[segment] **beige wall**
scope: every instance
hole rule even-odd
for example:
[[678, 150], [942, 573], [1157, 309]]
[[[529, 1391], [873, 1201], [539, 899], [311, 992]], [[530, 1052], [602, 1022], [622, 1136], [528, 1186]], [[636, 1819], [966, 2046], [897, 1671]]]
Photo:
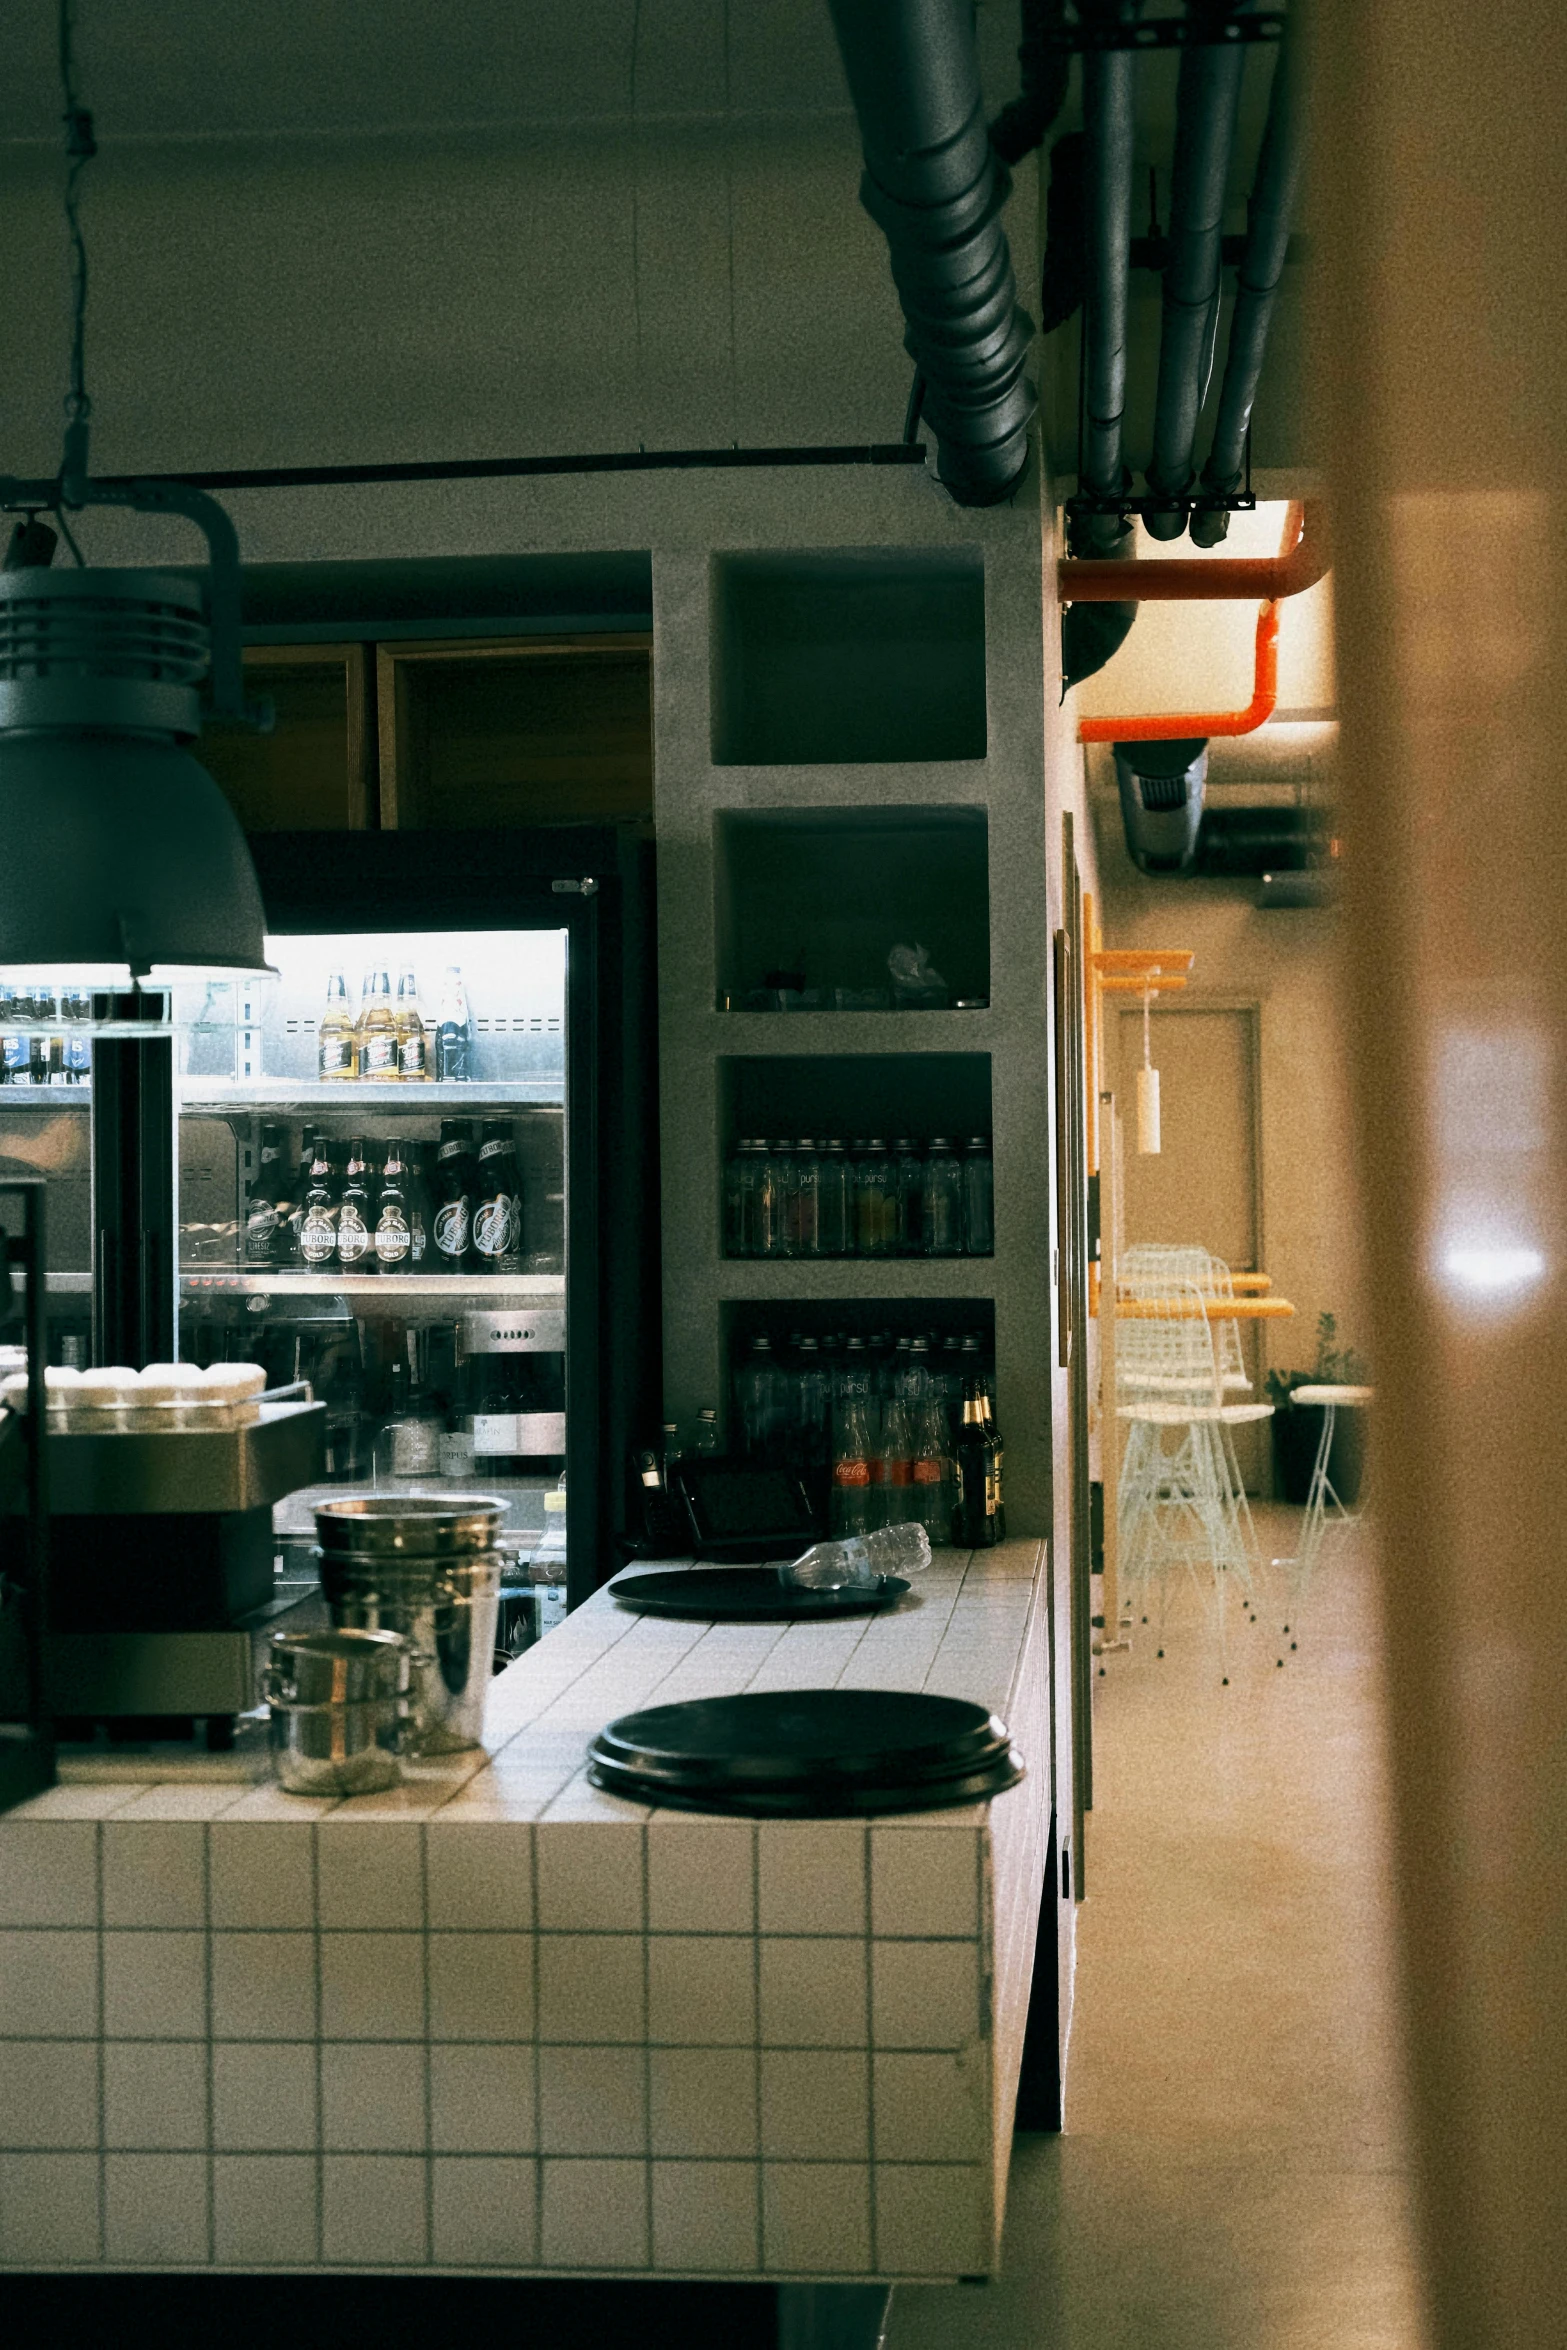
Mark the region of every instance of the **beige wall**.
[[1260, 1009], [1259, 1134], [1263, 1267], [1299, 1311], [1293, 1323], [1263, 1325], [1263, 1367], [1308, 1367], [1314, 1359], [1316, 1318], [1325, 1309], [1337, 1316], [1340, 1344], [1368, 1344], [1348, 1089], [1348, 1039], [1340, 1000], [1338, 924], [1324, 911], [1258, 911], [1255, 883], [1150, 880], [1137, 873], [1126, 853], [1118, 805], [1097, 799], [1106, 945], [1122, 947], [1188, 947], [1197, 957], [1183, 1001], [1257, 1005]]

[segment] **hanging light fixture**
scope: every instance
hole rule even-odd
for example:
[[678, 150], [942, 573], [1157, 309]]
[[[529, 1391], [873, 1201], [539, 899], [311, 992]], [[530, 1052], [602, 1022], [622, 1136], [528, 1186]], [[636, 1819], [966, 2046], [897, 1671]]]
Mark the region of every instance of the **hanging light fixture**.
[[[217, 502], [185, 484], [88, 477], [88, 401], [83, 362], [87, 270], [77, 210], [78, 175], [95, 150], [90, 114], [76, 101], [70, 0], [60, 0], [60, 49], [67, 145], [66, 215], [72, 254], [72, 356], [61, 472], [54, 482], [0, 477], [0, 508], [23, 515], [0, 575], [0, 914], [0, 976], [24, 978], [61, 974], [103, 988], [265, 972], [262, 897], [242, 830], [221, 791], [188, 750], [202, 726], [201, 680], [208, 678], [207, 716], [265, 729], [271, 712], [245, 706], [241, 681], [239, 544], [230, 519]], [[202, 528], [209, 549], [206, 592], [181, 574], [84, 566], [66, 516], [92, 505], [184, 516]], [[71, 572], [49, 569], [54, 536], [37, 517], [53, 513], [78, 564]]]
[[1140, 1155], [1161, 1155], [1160, 1096], [1160, 1078], [1158, 1069], [1151, 1064], [1151, 990], [1146, 986], [1143, 991], [1143, 1062], [1136, 1072], [1136, 1117], [1137, 1147]]

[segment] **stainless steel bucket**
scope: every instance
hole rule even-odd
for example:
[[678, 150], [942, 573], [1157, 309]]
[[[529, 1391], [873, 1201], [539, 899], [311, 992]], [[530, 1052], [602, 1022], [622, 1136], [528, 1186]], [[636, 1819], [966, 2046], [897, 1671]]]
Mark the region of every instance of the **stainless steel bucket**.
[[367, 1497], [324, 1504], [314, 1513], [321, 1538], [317, 1559], [324, 1595], [335, 1626], [402, 1633], [412, 1649], [410, 1748], [424, 1754], [460, 1751], [482, 1742], [485, 1700], [493, 1668], [502, 1557], [495, 1535], [505, 1504], [487, 1497], [437, 1496], [421, 1498]]
[[409, 1716], [410, 1644], [395, 1631], [374, 1629], [316, 1630], [273, 1633], [263, 1687], [270, 1705], [270, 1742], [275, 1773], [284, 1790], [314, 1796], [368, 1794], [396, 1784], [401, 1776], [398, 1755]]
[[457, 1557], [493, 1548], [506, 1505], [502, 1500], [483, 1495], [437, 1494], [424, 1496], [347, 1496], [319, 1505], [314, 1512], [318, 1540], [324, 1553], [394, 1559], [408, 1557]]

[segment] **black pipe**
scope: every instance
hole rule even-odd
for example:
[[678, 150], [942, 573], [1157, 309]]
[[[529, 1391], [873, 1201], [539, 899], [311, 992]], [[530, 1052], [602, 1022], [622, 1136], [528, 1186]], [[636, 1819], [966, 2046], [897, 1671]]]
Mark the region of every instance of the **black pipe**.
[[1178, 89], [1177, 136], [1172, 179], [1169, 262], [1165, 274], [1153, 455], [1146, 472], [1149, 490], [1169, 504], [1144, 516], [1150, 534], [1165, 541], [1181, 537], [1187, 527], [1187, 501], [1195, 485], [1193, 450], [1198, 420], [1210, 376], [1221, 285], [1223, 212], [1245, 54], [1242, 44], [1191, 45], [1182, 50]]
[[887, 237], [891, 267], [906, 321], [905, 347], [926, 382], [925, 415], [937, 438], [939, 476], [960, 505], [985, 505], [1007, 496], [1024, 471], [1036, 395], [1022, 373], [1033, 324], [1020, 309], [1000, 213], [1011, 183], [992, 150], [983, 117], [969, 0], [829, 0], [838, 45], [861, 133], [865, 165], [860, 200]]
[[[451, 482], [582, 474], [701, 469], [749, 469], [773, 467], [839, 467], [925, 464], [923, 446], [898, 443], [666, 450], [494, 459], [444, 460], [245, 469], [142, 476], [138, 479], [182, 485], [209, 491]], [[103, 477], [98, 486], [111, 489], [126, 487], [129, 477]]]
[[[1127, 367], [1128, 254], [1133, 196], [1134, 100], [1134, 52], [1103, 49], [1086, 54], [1083, 61], [1086, 201], [1085, 215], [1084, 384], [1083, 450], [1080, 487], [1098, 497], [1115, 497], [1129, 490], [1132, 482], [1121, 451]], [[1085, 515], [1073, 539], [1072, 554], [1112, 557], [1129, 552], [1130, 529], [1123, 516]]]
[[[1289, 251], [1291, 219], [1299, 186], [1303, 149], [1295, 40], [1286, 38], [1275, 63], [1266, 126], [1250, 205], [1245, 253], [1240, 267], [1213, 445], [1202, 475], [1203, 489], [1220, 497], [1236, 491], [1243, 477], [1246, 438], [1260, 378], [1275, 299]], [[1192, 514], [1191, 535], [1200, 546], [1218, 545], [1228, 533], [1228, 509], [1200, 504]]]
[[1019, 95], [1008, 103], [990, 127], [991, 144], [1003, 164], [1013, 165], [1038, 147], [1060, 111], [1069, 87], [1070, 51], [1059, 43], [1065, 16], [1064, 0], [1020, 0]]

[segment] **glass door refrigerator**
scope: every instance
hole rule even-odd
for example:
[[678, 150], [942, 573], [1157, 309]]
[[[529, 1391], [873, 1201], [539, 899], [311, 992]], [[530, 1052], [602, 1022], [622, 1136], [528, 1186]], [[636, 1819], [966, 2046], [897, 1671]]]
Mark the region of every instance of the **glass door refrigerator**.
[[[0, 1107], [0, 1162], [48, 1177], [50, 1351], [54, 1362], [245, 1361], [262, 1365], [273, 1390], [306, 1380], [325, 1407], [325, 1477], [330, 1491], [490, 1491], [507, 1502], [506, 1528], [577, 1604], [613, 1571], [630, 1501], [625, 1470], [635, 1443], [658, 1422], [657, 1099], [651, 843], [622, 827], [564, 827], [494, 835], [316, 833], [255, 838], [275, 979], [175, 989], [171, 1036], [74, 1041], [63, 973], [52, 1014], [64, 1043], [53, 1055], [35, 1006], [13, 1042]], [[316, 1486], [276, 1505], [278, 1554], [308, 1581]]]

